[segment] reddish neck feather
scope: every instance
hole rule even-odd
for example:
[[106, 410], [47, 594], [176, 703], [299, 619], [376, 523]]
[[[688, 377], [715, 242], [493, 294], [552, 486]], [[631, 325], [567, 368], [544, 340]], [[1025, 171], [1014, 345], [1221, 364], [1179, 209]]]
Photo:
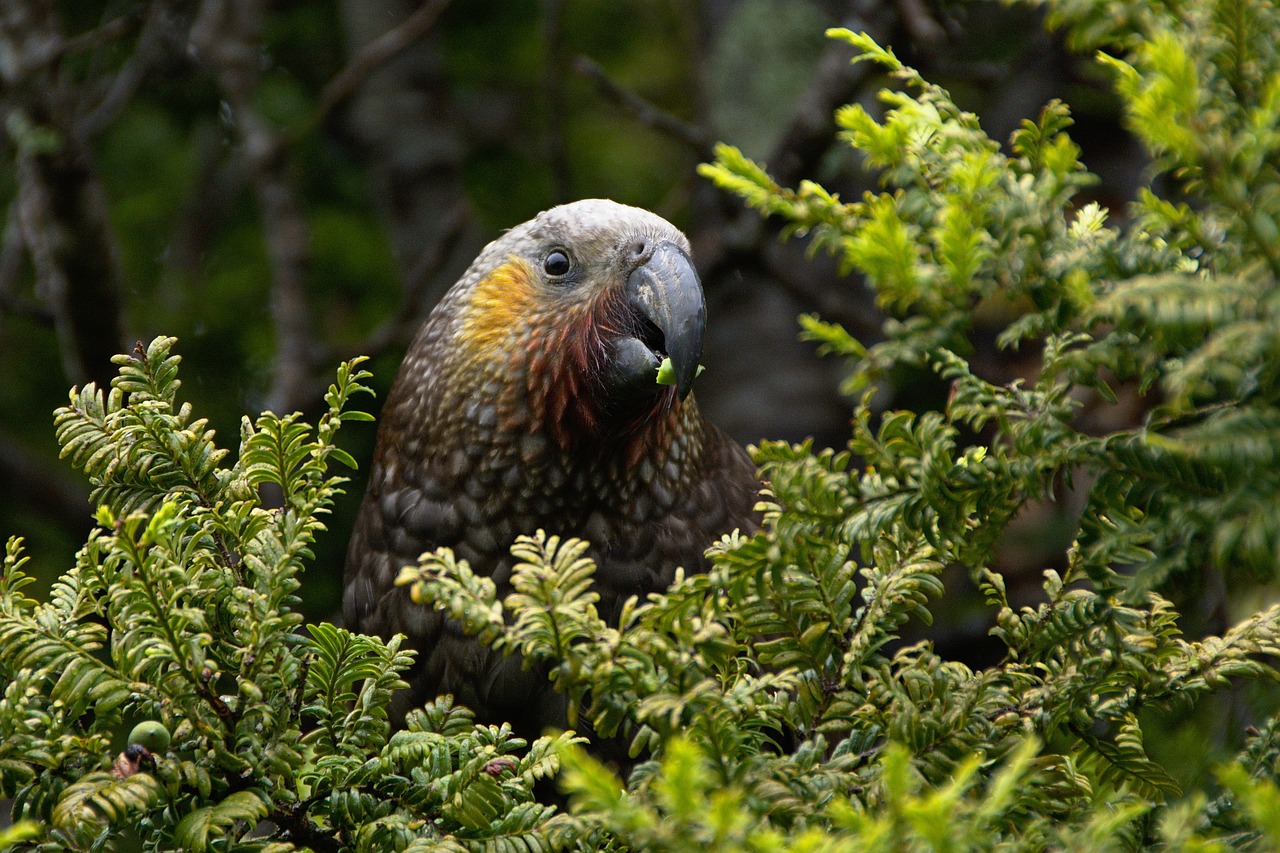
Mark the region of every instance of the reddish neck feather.
[[656, 446], [660, 446], [671, 424], [673, 410], [677, 405], [674, 389], [663, 389], [654, 395], [650, 404], [624, 412], [617, 411], [608, 398], [604, 377], [608, 367], [608, 339], [627, 333], [627, 309], [620, 293], [611, 292], [596, 300], [561, 327], [561, 332], [544, 338], [541, 362], [546, 368], [527, 377], [527, 386], [534, 418], [531, 428], [544, 428], [562, 450], [582, 449], [594, 443], [602, 454], [623, 456], [628, 466], [635, 464]]

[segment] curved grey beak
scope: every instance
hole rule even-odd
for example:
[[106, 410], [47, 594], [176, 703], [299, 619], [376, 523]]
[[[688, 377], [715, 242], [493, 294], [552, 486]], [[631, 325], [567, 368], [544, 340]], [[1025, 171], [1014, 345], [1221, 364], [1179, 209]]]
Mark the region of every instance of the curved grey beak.
[[655, 246], [650, 256], [627, 277], [627, 293], [633, 306], [661, 332], [663, 339], [661, 346], [672, 363], [678, 396], [682, 401], [689, 395], [699, 365], [706, 319], [706, 308], [700, 281], [687, 254], [674, 243], [664, 241]]

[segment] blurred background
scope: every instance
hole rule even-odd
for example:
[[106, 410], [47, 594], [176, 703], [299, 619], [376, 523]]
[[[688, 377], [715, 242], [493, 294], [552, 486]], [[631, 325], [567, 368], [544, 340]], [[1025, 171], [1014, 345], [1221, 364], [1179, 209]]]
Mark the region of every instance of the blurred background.
[[[842, 364], [820, 360], [797, 336], [797, 314], [813, 311], [873, 341], [883, 319], [865, 289], [797, 238], [782, 242], [775, 226], [714, 189], [694, 173], [718, 140], [739, 146], [787, 186], [809, 177], [850, 198], [875, 185], [834, 129], [832, 110], [853, 100], [870, 107], [886, 81], [869, 63], [850, 65], [851, 47], [823, 37], [831, 25], [866, 31], [950, 92], [999, 141], [1054, 96], [1071, 104], [1086, 165], [1101, 177], [1096, 198], [1119, 214], [1143, 174], [1142, 152], [1119, 127], [1115, 104], [1091, 59], [1069, 55], [1032, 6], [916, 0], [424, 0], [66, 2], [7, 0], [0, 9], [0, 196], [4, 213], [0, 263], [0, 537], [24, 535], [36, 569], [47, 579], [68, 566], [89, 527], [88, 484], [57, 457], [51, 417], [73, 384], [106, 383], [116, 373], [108, 358], [160, 333], [178, 336], [185, 398], [234, 452], [241, 417], [269, 409], [315, 416], [339, 360], [369, 354], [376, 388], [384, 395], [416, 326], [484, 244], [502, 231], [559, 202], [598, 195], [656, 210], [690, 235], [711, 314], [698, 400], [714, 419], [745, 444], [768, 438], [843, 446], [851, 405], [838, 393]], [[1075, 531], [1070, 501], [1029, 511], [1013, 532], [1003, 569], [1038, 587], [1040, 571], [1059, 562]], [[334, 514], [304, 584], [305, 608], [313, 618], [334, 617], [347, 536], [363, 486], [358, 473]], [[981, 662], [989, 611], [959, 597], [940, 606], [935, 635]], [[931, 375], [902, 374], [878, 404], [919, 409], [943, 405], [946, 389]], [[1034, 368], [982, 344], [973, 358], [989, 378], [1004, 382]], [[375, 426], [355, 423], [343, 431], [342, 444], [364, 464], [371, 456]]]

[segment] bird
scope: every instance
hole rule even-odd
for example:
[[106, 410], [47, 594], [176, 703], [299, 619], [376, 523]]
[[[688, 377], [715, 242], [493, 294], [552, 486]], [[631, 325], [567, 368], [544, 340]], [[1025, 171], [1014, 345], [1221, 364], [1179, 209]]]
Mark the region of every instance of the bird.
[[[734, 529], [749, 535], [759, 528], [757, 471], [745, 449], [700, 412], [691, 388], [698, 373], [706, 318], [705, 299], [685, 234], [653, 212], [604, 199], [585, 199], [554, 207], [502, 234], [485, 248], [425, 319], [411, 344], [383, 406], [366, 488], [349, 544], [343, 582], [343, 619], [347, 628], [387, 638], [401, 633], [418, 657], [394, 703], [401, 713], [445, 693], [472, 710], [480, 723], [507, 723], [528, 738], [566, 725], [565, 699], [551, 688], [545, 671], [485, 648], [444, 614], [412, 601], [407, 590], [394, 584], [400, 569], [442, 546], [495, 582], [499, 599], [510, 590], [515, 537], [536, 532], [588, 540], [600, 616], [615, 626], [626, 600], [667, 589], [680, 566], [690, 574], [708, 569], [707, 547]], [[663, 367], [670, 369], [669, 385], [657, 381]]]

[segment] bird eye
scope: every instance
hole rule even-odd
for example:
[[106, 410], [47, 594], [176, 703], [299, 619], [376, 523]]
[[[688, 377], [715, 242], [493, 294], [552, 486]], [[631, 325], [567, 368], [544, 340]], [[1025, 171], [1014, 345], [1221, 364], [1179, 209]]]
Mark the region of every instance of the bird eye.
[[548, 275], [556, 277], [562, 276], [568, 273], [571, 268], [571, 262], [566, 252], [559, 249], [554, 249], [546, 255], [543, 262], [544, 270]]

